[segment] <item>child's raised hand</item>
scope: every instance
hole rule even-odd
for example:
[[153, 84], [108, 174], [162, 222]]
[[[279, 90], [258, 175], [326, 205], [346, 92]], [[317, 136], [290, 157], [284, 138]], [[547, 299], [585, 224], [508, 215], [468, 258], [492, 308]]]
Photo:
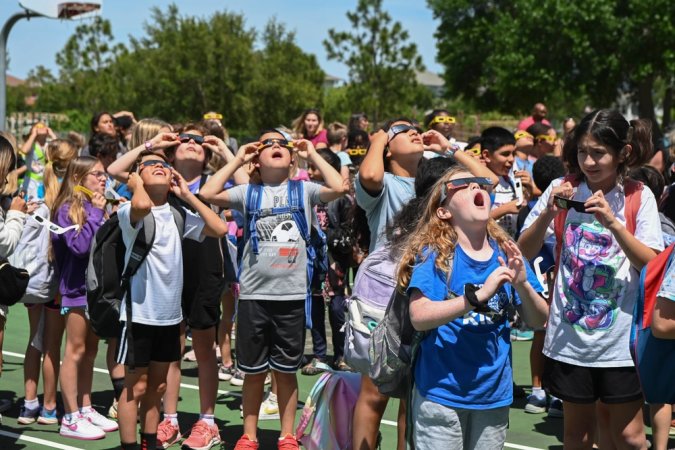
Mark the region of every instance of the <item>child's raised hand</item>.
[[513, 200], [509, 202], [502, 205], [503, 210], [505, 214], [518, 214], [520, 210], [523, 206], [524, 205], [521, 201], [520, 205], [518, 200]]
[[447, 151], [450, 146], [450, 142], [442, 134], [435, 130], [429, 130], [421, 135], [424, 145], [430, 150], [442, 154]]
[[587, 213], [594, 214], [597, 220], [606, 228], [610, 228], [616, 220], [616, 218], [601, 190], [597, 190], [592, 196], [588, 198], [584, 204]]
[[129, 177], [127, 181], [127, 186], [133, 194], [134, 191], [135, 192], [138, 187], [142, 187], [144, 183], [143, 182], [138, 172], [133, 172], [129, 174]]
[[517, 245], [514, 241], [510, 241], [505, 244], [504, 248], [508, 262], [508, 266], [513, 272], [513, 276], [512, 283], [515, 285], [521, 285], [527, 281], [527, 274], [523, 259], [522, 253]]
[[9, 210], [13, 210], [22, 212], [26, 213], [27, 212], [27, 208], [25, 199], [24, 199], [22, 194], [13, 197], [9, 207]]
[[155, 136], [150, 140], [152, 151], [160, 150], [175, 146], [180, 143], [177, 133], [172, 133], [166, 132], [164, 133], [160, 133]]
[[313, 144], [309, 140], [303, 139], [293, 140], [293, 150], [298, 156], [304, 160], [308, 160], [311, 155], [316, 151]]
[[552, 188], [550, 195], [548, 199], [547, 207], [549, 211], [555, 212], [556, 214], [563, 210], [554, 204], [554, 197], [557, 196], [570, 199], [574, 194], [574, 188], [570, 182], [566, 182], [556, 187]]
[[172, 168], [172, 173], [171, 190], [175, 195], [181, 199], [185, 199], [190, 193], [189, 187], [184, 179], [176, 170]]
[[247, 164], [255, 159], [259, 154], [259, 148], [260, 142], [256, 141], [247, 144], [240, 147], [236, 155], [236, 157], [241, 165]]
[[204, 140], [202, 146], [210, 150], [215, 153], [222, 155], [229, 150], [227, 146], [222, 139], [216, 136], [210, 135], [204, 137]]
[[370, 140], [371, 148], [376, 144], [377, 144], [382, 147], [386, 146], [388, 142], [388, 133], [381, 129], [375, 133], [371, 136]]
[[483, 285], [478, 291], [482, 291], [480, 296], [483, 303], [487, 302], [491, 298], [495, 295], [499, 288], [504, 284], [513, 280], [514, 274], [514, 270], [508, 267], [501, 256], [498, 258], [500, 266], [493, 271], [488, 277]]
[[533, 182], [531, 176], [527, 170], [520, 170], [513, 172], [515, 176], [521, 179], [522, 184], [525, 185], [533, 186]]
[[93, 207], [100, 209], [105, 209], [106, 204], [106, 200], [104, 196], [101, 194], [97, 192], [93, 192], [90, 200]]

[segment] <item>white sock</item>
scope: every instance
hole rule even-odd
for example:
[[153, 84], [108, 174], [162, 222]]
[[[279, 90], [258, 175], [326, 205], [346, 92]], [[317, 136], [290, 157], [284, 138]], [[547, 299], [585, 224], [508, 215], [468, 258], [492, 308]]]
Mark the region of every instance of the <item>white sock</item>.
[[533, 385], [532, 390], [532, 395], [539, 399], [541, 399], [545, 398], [546, 394], [543, 388], [541, 387], [534, 387]]
[[165, 421], [166, 419], [170, 420], [171, 424], [174, 426], [178, 426], [178, 421], [177, 417], [178, 417], [177, 413], [170, 414], [168, 413], [164, 413], [164, 417]]
[[90, 404], [89, 406], [85, 406], [80, 409], [80, 413], [84, 415], [93, 411], [93, 409]]
[[30, 400], [25, 399], [24, 402], [24, 406], [26, 409], [33, 410], [37, 408], [40, 406], [38, 398], [34, 398], [36, 399]]
[[214, 419], [214, 415], [212, 414], [200, 414], [200, 420], [202, 420], [208, 424], [210, 426], [211, 426], [215, 424]]

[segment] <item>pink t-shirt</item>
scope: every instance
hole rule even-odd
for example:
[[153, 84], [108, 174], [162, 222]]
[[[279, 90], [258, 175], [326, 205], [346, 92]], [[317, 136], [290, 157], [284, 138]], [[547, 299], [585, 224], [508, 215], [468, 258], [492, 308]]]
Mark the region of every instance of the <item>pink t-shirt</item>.
[[[525, 130], [535, 123], [534, 117], [530, 116], [521, 121], [518, 125], [517, 129], [520, 130]], [[542, 121], [543, 124], [551, 126], [550, 122], [548, 120], [544, 119]]]
[[323, 129], [318, 134], [311, 138], [309, 138], [310, 142], [316, 147], [318, 143], [322, 142], [326, 144], [326, 146], [328, 145], [327, 136], [327, 130]]

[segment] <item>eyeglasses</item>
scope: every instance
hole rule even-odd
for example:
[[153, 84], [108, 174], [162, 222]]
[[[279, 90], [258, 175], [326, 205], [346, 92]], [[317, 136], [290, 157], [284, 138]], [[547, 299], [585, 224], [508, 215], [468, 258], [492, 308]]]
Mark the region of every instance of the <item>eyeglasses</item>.
[[474, 147], [466, 149], [464, 151], [471, 154], [475, 156], [480, 156], [482, 151], [480, 146], [474, 146]]
[[266, 139], [262, 141], [258, 147], [259, 150], [278, 144], [279, 146], [284, 147], [290, 150], [293, 148], [293, 142], [285, 139], [272, 138], [270, 139]]
[[553, 143], [555, 142], [557, 138], [555, 136], [547, 135], [539, 135], [534, 138], [538, 141], [545, 141], [549, 143]]
[[417, 129], [414, 126], [405, 124], [401, 124], [399, 125], [394, 125], [389, 128], [388, 133], [388, 141], [390, 141], [396, 136], [401, 133], [407, 132], [411, 130], [415, 130], [417, 133]]
[[531, 134], [525, 131], [521, 130], [518, 130], [514, 135], [514, 137], [516, 141], [520, 139], [527, 138], [532, 139], [533, 137]]
[[365, 148], [351, 148], [346, 150], [349, 155], [352, 156], [362, 156], [366, 155], [367, 151], [367, 149]]
[[181, 143], [187, 143], [191, 140], [193, 140], [196, 144], [201, 145], [202, 145], [204, 141], [204, 137], [199, 135], [189, 134], [179, 134], [179, 139]]
[[86, 174], [91, 175], [92, 175], [96, 178], [107, 178], [107, 173], [104, 171], [91, 171]]
[[207, 113], [203, 115], [203, 119], [208, 120], [221, 120], [223, 117], [223, 115], [218, 113]]
[[[94, 192], [85, 187], [81, 185], [77, 185], [74, 187], [74, 191], [77, 191], [82, 193], [86, 195], [91, 199], [93, 196]], [[120, 203], [120, 199], [104, 197], [107, 204], [109, 204], [116, 205]], [[39, 216], [34, 216], [37, 217]], [[56, 233], [59, 234], [61, 233]]]
[[436, 116], [430, 121], [429, 126], [440, 123], [445, 123], [452, 124], [456, 123], [456, 121], [455, 117], [449, 116]]
[[486, 177], [468, 177], [466, 178], [461, 178], [448, 181], [443, 186], [440, 201], [441, 205], [445, 201], [449, 193], [449, 192], [463, 189], [469, 187], [473, 183], [477, 184], [480, 188], [490, 192], [492, 189], [493, 184], [491, 179]]
[[146, 167], [153, 167], [159, 165], [163, 168], [170, 169], [172, 168], [170, 164], [163, 160], [148, 160], [141, 162], [139, 165], [141, 169], [145, 168]]

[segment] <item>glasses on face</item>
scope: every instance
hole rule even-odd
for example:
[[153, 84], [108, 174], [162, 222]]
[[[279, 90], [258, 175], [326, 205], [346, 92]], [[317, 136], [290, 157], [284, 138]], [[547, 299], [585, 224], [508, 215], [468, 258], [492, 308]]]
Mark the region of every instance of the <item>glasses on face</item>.
[[545, 135], [540, 135], [536, 136], [536, 140], [539, 141], [545, 141], [552, 144], [553, 143], [555, 142], [557, 138], [554, 136], [552, 136], [547, 134]]
[[285, 139], [272, 138], [266, 139], [261, 142], [258, 148], [259, 150], [275, 145], [273, 144], [278, 144], [279, 146], [284, 147], [290, 150], [293, 148], [293, 142]]
[[388, 140], [390, 141], [396, 136], [401, 133], [403, 133], [407, 132], [411, 130], [415, 130], [417, 133], [417, 129], [414, 126], [406, 124], [402, 124], [398, 125], [394, 125], [389, 128], [388, 133]]
[[142, 169], [148, 167], [153, 167], [159, 165], [161, 165], [162, 168], [171, 169], [171, 165], [165, 161], [163, 160], [147, 160], [140, 163], [140, 169]]
[[221, 120], [223, 117], [223, 115], [218, 113], [206, 113], [205, 115], [204, 113], [203, 119], [208, 120]]
[[366, 155], [367, 151], [367, 149], [365, 148], [351, 148], [346, 150], [349, 155], [352, 156], [362, 156]]
[[529, 133], [525, 131], [521, 130], [519, 131], [517, 131], [514, 135], [514, 137], [516, 141], [523, 138], [527, 138], [531, 139], [534, 137]]
[[477, 157], [481, 155], [481, 147], [479, 146], [474, 146], [474, 147], [466, 149], [464, 151], [473, 155]]
[[462, 178], [451, 180], [443, 185], [440, 203], [443, 204], [450, 192], [451, 192], [467, 188], [472, 184], [477, 184], [480, 188], [485, 190], [489, 192], [492, 188], [492, 179], [485, 177], [468, 177], [466, 178]]
[[457, 122], [456, 121], [455, 117], [449, 116], [435, 116], [431, 121], [429, 125], [431, 126], [435, 124], [445, 123], [449, 124], [453, 124]]
[[96, 170], [98, 171], [91, 171], [86, 174], [91, 175], [92, 175], [96, 178], [107, 178], [107, 173], [104, 171], [100, 171]]
[[204, 137], [199, 135], [189, 134], [179, 134], [179, 139], [181, 143], [187, 143], [191, 140], [193, 140], [196, 144], [201, 145], [202, 145], [204, 141]]

